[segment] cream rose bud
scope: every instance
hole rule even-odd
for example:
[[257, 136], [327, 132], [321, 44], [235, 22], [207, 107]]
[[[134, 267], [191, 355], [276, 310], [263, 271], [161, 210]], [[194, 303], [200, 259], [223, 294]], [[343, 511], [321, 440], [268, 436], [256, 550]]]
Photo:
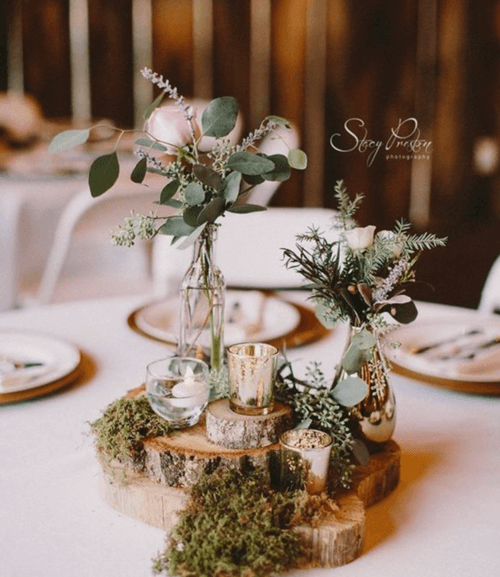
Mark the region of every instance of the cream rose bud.
[[373, 245], [374, 233], [376, 227], [374, 225], [370, 225], [365, 227], [357, 227], [347, 231], [344, 233], [345, 235], [348, 246], [353, 250], [362, 250]]
[[[146, 124], [146, 131], [158, 140], [165, 144], [175, 147], [183, 147], [192, 142], [192, 138], [188, 124], [182, 111], [174, 104], [170, 104], [162, 107], [156, 108]], [[193, 126], [195, 126], [194, 118], [193, 120]], [[175, 153], [174, 149], [169, 151]]]
[[391, 231], [387, 230], [383, 230], [378, 232], [376, 236], [382, 240], [386, 242], [391, 246], [392, 252], [394, 257], [399, 257], [401, 254], [403, 246], [403, 242], [399, 241], [395, 233]]

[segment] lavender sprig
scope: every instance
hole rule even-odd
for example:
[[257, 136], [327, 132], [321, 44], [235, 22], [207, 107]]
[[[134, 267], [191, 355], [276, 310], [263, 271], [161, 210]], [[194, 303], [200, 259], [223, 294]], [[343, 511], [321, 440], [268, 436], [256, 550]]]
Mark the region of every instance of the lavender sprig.
[[161, 89], [167, 96], [175, 101], [179, 109], [183, 114], [190, 131], [190, 134], [193, 140], [196, 140], [194, 127], [192, 123], [193, 115], [193, 108], [186, 103], [184, 96], [179, 95], [177, 87], [172, 86], [168, 79], [164, 79], [163, 76], [155, 72], [148, 68], [144, 68], [141, 72], [143, 76]]
[[389, 295], [391, 291], [398, 283], [398, 282], [406, 270], [408, 263], [406, 259], [400, 259], [393, 267], [390, 273], [384, 280], [380, 287], [373, 291], [373, 298], [374, 302], [379, 302], [385, 300]]
[[269, 133], [276, 127], [276, 123], [270, 120], [265, 123], [261, 124], [259, 128], [254, 131], [249, 133], [245, 139], [241, 143], [235, 147], [235, 151], [238, 152], [244, 150], [253, 145], [256, 141], [260, 140]]

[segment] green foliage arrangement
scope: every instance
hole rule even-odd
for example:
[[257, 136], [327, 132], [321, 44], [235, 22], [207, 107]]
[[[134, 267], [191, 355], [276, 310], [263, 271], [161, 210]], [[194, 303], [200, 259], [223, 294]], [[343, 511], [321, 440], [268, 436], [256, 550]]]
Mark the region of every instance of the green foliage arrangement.
[[345, 381], [337, 387], [331, 388], [323, 372], [319, 363], [313, 362], [307, 368], [305, 379], [300, 379], [295, 375], [292, 364], [288, 361], [284, 360], [277, 373], [276, 392], [277, 399], [293, 408], [295, 423], [296, 427], [312, 428], [324, 431], [331, 435], [333, 440], [331, 458], [331, 470], [329, 491], [334, 491], [340, 488], [346, 489], [350, 488], [354, 467], [353, 458], [361, 464], [366, 465], [370, 459], [367, 450], [361, 441], [354, 438], [350, 426], [350, 418], [348, 409], [361, 401], [366, 393], [366, 385], [360, 388], [354, 387], [350, 383]]
[[153, 572], [184, 577], [266, 577], [283, 572], [297, 566], [300, 562], [303, 551], [299, 535], [294, 531], [294, 527], [307, 522], [313, 524], [322, 514], [322, 510], [328, 505], [325, 499], [310, 497], [304, 491], [278, 492], [271, 489], [258, 472], [244, 473], [229, 469], [204, 476], [190, 491], [190, 501], [188, 507], [181, 513], [179, 522], [170, 536], [166, 550], [155, 559]]
[[140, 462], [143, 449], [143, 441], [149, 437], [156, 437], [168, 435], [172, 430], [168, 422], [156, 415], [152, 409], [146, 396], [142, 395], [134, 398], [122, 398], [110, 404], [105, 410], [100, 418], [91, 423], [91, 429], [95, 436], [96, 447], [99, 455], [108, 461], [115, 459], [122, 461], [130, 459], [134, 462]]
[[[146, 111], [142, 137], [136, 140], [138, 161], [131, 173], [131, 181], [143, 184], [148, 172], [159, 174], [167, 179], [165, 186], [159, 191], [156, 211], [146, 216], [137, 214], [127, 218], [113, 239], [116, 244], [132, 246], [136, 238], [150, 239], [157, 234], [171, 235], [174, 242], [181, 238], [183, 247], [191, 245], [207, 224], [215, 223], [226, 211], [241, 214], [262, 210], [266, 207], [246, 203], [245, 198], [254, 186], [265, 181], [284, 181], [291, 177], [291, 169], [306, 169], [307, 157], [303, 151], [290, 148], [287, 156], [281, 154], [267, 155], [259, 152], [258, 144], [263, 137], [271, 134], [283, 140], [277, 131], [278, 127], [291, 128], [287, 120], [277, 116], [269, 116], [238, 145], [231, 145], [227, 137], [236, 125], [238, 114], [238, 102], [232, 97], [227, 96], [213, 99], [202, 112], [200, 125], [196, 117], [196, 109], [189, 105], [167, 79], [145, 68], [141, 73], [162, 91]], [[97, 197], [111, 189], [118, 179], [120, 168], [117, 150], [121, 137], [127, 132], [137, 132], [107, 127], [119, 132], [115, 147], [111, 153], [101, 156], [94, 161], [89, 171], [89, 185], [92, 196]], [[54, 138], [49, 148], [51, 152], [57, 153], [85, 143], [89, 138], [91, 130], [103, 125], [97, 125], [88, 129], [63, 131]], [[163, 205], [177, 209], [176, 215], [160, 216], [157, 209]], [[159, 107], [165, 97], [173, 100], [176, 106]], [[208, 140], [213, 144], [207, 149], [203, 143]]]
[[[403, 221], [397, 222], [392, 231], [383, 230], [375, 233], [375, 226], [358, 227], [354, 216], [364, 196], [358, 194], [352, 201], [342, 181], [338, 181], [334, 189], [338, 205], [338, 215], [333, 219], [332, 228], [337, 233], [334, 241], [329, 240], [317, 228], [311, 227], [308, 232], [297, 236], [296, 250], [284, 249], [285, 265], [298, 271], [308, 282], [317, 317], [328, 328], [332, 328], [339, 322], [347, 322], [360, 329], [344, 358], [346, 372], [355, 373], [363, 363], [371, 358], [376, 339], [373, 333], [388, 328], [387, 314], [397, 323], [411, 323], [418, 314], [415, 304], [406, 291], [410, 284], [415, 281], [415, 265], [422, 251], [446, 245], [446, 238], [439, 238], [430, 233], [409, 234], [410, 225]], [[359, 381], [353, 380], [352, 385], [356, 383], [361, 387]]]
[[338, 321], [350, 322], [352, 326], [375, 325], [382, 323], [382, 313], [386, 312], [400, 323], [411, 323], [417, 316], [416, 306], [410, 297], [404, 294], [409, 283], [415, 280], [414, 266], [423, 250], [444, 246], [447, 240], [428, 233], [417, 235], [408, 234], [410, 225], [403, 221], [397, 222], [393, 231], [380, 231], [375, 235], [375, 226], [357, 227], [353, 217], [362, 200], [363, 195], [356, 195], [355, 199], [351, 200], [342, 181], [337, 181], [335, 191], [339, 213], [333, 220], [332, 228], [340, 232], [336, 240], [328, 241], [318, 229], [312, 228], [305, 234], [297, 236], [296, 250], [284, 249], [287, 266], [295, 269], [308, 280], [318, 317], [329, 327], [333, 327]]

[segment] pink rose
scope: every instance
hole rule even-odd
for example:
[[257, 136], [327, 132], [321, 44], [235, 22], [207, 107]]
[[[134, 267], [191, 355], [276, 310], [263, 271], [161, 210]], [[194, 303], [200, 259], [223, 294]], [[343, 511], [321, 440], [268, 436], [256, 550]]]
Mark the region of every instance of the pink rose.
[[[146, 124], [146, 131], [156, 139], [166, 145], [170, 145], [169, 152], [175, 154], [177, 148], [183, 147], [192, 142], [192, 137], [188, 123], [185, 118], [184, 114], [174, 103], [156, 108]], [[199, 136], [199, 130], [194, 117], [191, 121], [197, 137]]]

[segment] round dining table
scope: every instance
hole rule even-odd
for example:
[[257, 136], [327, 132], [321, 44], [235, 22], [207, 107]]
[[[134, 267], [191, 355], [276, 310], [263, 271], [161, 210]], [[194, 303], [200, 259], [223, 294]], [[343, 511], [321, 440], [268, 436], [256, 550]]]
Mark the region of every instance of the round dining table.
[[[142, 297], [122, 297], [55, 304], [6, 312], [0, 315], [0, 333], [12, 331], [55, 336], [77, 347], [83, 355], [83, 372], [74, 382], [47, 395], [0, 405], [0, 576], [5, 577], [142, 577], [152, 576], [152, 559], [165, 547], [165, 532], [123, 515], [106, 504], [99, 491], [100, 468], [94, 449], [89, 423], [98, 418], [107, 405], [143, 383], [146, 364], [172, 352], [166, 344], [146, 337], [129, 326], [129, 315], [144, 303]], [[394, 439], [401, 447], [401, 475], [399, 485], [388, 497], [368, 509], [364, 549], [357, 559], [343, 567], [292, 571], [289, 575], [306, 577], [330, 575], [337, 577], [492, 577], [500, 575], [500, 396], [467, 394], [392, 373], [391, 377], [397, 401], [397, 423]], [[290, 361], [319, 361], [332, 372], [344, 346], [346, 331], [341, 326], [316, 342], [287, 350]], [[451, 307], [421, 302], [420, 318], [444, 321], [458, 310]], [[475, 311], [459, 311], [474, 316]], [[207, 539], [216, 539], [218, 535], [207, 535]]]

